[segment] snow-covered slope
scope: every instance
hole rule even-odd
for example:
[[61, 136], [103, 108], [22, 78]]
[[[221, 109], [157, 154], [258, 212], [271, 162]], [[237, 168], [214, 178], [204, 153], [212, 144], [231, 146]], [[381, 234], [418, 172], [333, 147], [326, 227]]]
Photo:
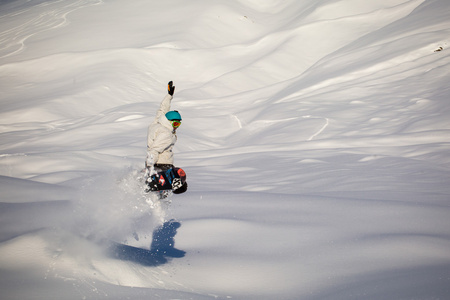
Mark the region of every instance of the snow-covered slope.
[[[0, 1], [0, 283], [2, 299], [428, 299], [450, 299], [450, 89], [450, 4], [444, 0], [392, 0], [212, 1], [80, 0], [28, 1]], [[169, 79], [177, 85], [173, 105], [184, 116], [175, 151], [176, 164], [188, 172], [189, 191], [160, 204], [144, 193], [139, 179], [145, 156], [146, 130], [162, 100]]]

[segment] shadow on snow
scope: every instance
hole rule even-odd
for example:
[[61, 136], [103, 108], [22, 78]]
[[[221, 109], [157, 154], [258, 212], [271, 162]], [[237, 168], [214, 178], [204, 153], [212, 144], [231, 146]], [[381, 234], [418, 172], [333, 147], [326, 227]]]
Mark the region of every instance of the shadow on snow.
[[165, 223], [154, 230], [150, 250], [135, 247], [118, 243], [114, 243], [110, 246], [109, 251], [110, 255], [117, 259], [130, 261], [147, 266], [158, 266], [167, 263], [170, 258], [179, 258], [184, 257], [186, 252], [181, 250], [174, 248], [174, 237], [177, 233], [177, 229], [182, 225], [178, 222], [172, 220]]

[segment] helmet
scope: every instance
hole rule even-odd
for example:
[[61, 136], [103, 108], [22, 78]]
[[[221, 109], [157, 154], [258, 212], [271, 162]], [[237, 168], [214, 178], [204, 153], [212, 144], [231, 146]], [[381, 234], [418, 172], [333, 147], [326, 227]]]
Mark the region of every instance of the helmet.
[[182, 120], [181, 116], [179, 112], [175, 110], [176, 111], [169, 111], [169, 112], [165, 114], [166, 118], [170, 121], [175, 120]]

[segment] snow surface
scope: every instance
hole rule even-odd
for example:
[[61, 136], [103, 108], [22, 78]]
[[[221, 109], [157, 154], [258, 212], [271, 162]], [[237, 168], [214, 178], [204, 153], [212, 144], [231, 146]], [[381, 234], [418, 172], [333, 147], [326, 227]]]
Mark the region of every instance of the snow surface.
[[[450, 299], [450, 12], [448, 0], [292, 0], [288, 1], [224, 0], [159, 1], [137, 0], [17, 0], [0, 2], [0, 279], [1, 299], [416, 299]], [[145, 156], [146, 130], [164, 96], [169, 79], [177, 85], [172, 107], [182, 112], [183, 120], [175, 150], [176, 164], [188, 172], [189, 191], [160, 203], [144, 193], [140, 179]]]

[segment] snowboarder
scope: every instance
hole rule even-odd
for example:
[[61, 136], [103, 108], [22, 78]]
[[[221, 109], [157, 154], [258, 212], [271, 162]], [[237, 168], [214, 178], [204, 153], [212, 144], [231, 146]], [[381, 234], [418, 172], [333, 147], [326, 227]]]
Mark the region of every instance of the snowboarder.
[[[173, 149], [174, 145], [177, 140], [176, 130], [181, 124], [182, 119], [180, 113], [175, 110], [170, 110], [171, 103], [175, 89], [172, 80], [168, 84], [168, 93], [162, 101], [159, 109], [154, 120], [148, 127], [147, 144], [146, 172], [147, 182], [150, 183], [152, 176], [161, 171], [167, 171], [174, 168], [173, 163]], [[179, 193], [187, 189], [187, 183], [185, 182], [180, 186], [173, 186], [174, 191], [179, 189]]]

